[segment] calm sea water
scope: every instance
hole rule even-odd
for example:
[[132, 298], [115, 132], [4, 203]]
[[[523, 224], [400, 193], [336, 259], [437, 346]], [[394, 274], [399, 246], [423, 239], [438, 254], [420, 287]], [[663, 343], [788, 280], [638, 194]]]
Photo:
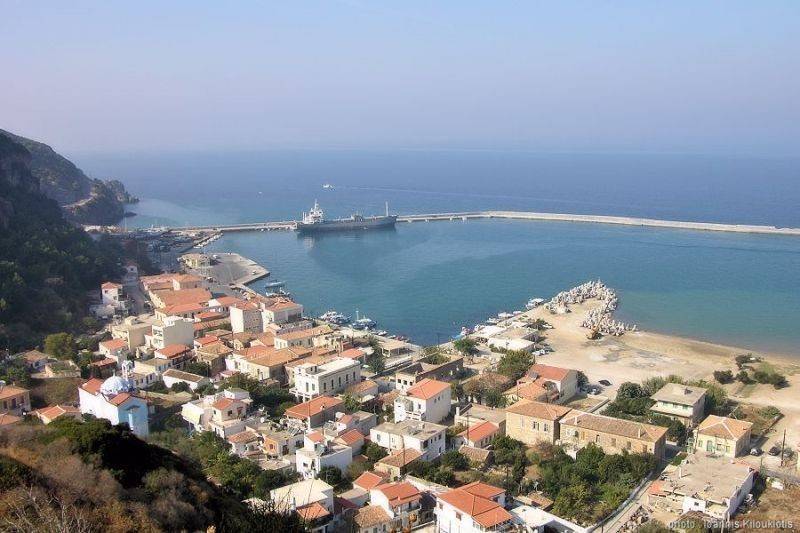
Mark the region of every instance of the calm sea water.
[[[213, 244], [210, 250], [236, 251], [266, 265], [310, 310], [319, 313], [332, 308], [348, 314], [366, 313], [383, 327], [423, 343], [435, 342], [502, 310], [521, 308], [530, 296], [546, 297], [588, 279], [601, 278], [621, 292], [620, 317], [647, 329], [761, 349], [800, 353], [800, 238], [743, 235], [567, 223], [494, 221], [399, 224], [397, 230], [300, 238], [292, 233], [231, 234]], [[151, 156], [77, 156], [78, 163], [96, 177], [116, 176], [144, 200], [132, 209], [141, 215], [127, 221], [130, 226], [223, 223], [295, 218], [317, 198], [331, 216], [381, 212], [385, 200], [399, 213], [488, 209], [510, 209], [636, 216], [671, 219], [800, 226], [800, 160], [666, 155], [549, 155], [501, 152], [327, 152], [285, 151], [238, 154], [190, 154]], [[325, 182], [334, 184], [334, 190], [322, 190]]]

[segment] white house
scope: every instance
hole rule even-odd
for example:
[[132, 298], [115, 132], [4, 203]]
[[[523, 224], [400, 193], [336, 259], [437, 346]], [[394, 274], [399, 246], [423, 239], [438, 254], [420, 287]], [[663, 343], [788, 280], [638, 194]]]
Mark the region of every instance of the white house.
[[270, 491], [270, 500], [282, 511], [294, 510], [303, 517], [308, 516], [311, 511], [317, 524], [322, 521], [322, 525], [310, 527], [312, 533], [332, 531], [325, 522], [327, 517], [335, 514], [333, 487], [319, 479], [308, 479], [277, 488]]
[[259, 307], [255, 302], [247, 301], [241, 301], [230, 306], [229, 310], [230, 314], [231, 328], [233, 333], [249, 332], [254, 333], [259, 333], [263, 332], [263, 325], [261, 311]]
[[330, 466], [338, 468], [343, 474], [347, 472], [347, 468], [352, 462], [352, 449], [348, 446], [327, 440], [323, 432], [313, 431], [305, 435], [303, 448], [296, 450], [296, 469], [301, 478], [308, 479], [315, 478], [323, 467]]
[[181, 416], [192, 425], [195, 431], [212, 431], [223, 438], [243, 431], [245, 427], [247, 410], [252, 402], [248, 392], [240, 389], [227, 389], [219, 393], [205, 396], [199, 399], [182, 405]]
[[391, 518], [404, 518], [411, 512], [421, 508], [422, 493], [415, 486], [408, 482], [398, 482], [381, 484], [375, 487], [370, 490], [370, 500], [371, 504], [380, 506]]
[[272, 300], [262, 308], [262, 320], [264, 325], [271, 324], [282, 324], [302, 319], [303, 306], [287, 298], [281, 297]]
[[446, 426], [425, 422], [408, 420], [398, 423], [385, 422], [370, 429], [370, 441], [390, 451], [406, 449], [412, 449], [420, 452], [422, 460], [432, 461], [444, 453], [446, 446]]
[[480, 482], [474, 482], [438, 495], [436, 506], [434, 510], [437, 521], [437, 531], [448, 533], [483, 533], [489, 531], [506, 531], [513, 527], [514, 518], [505, 508], [505, 493], [504, 489]]
[[165, 386], [170, 387], [177, 383], [186, 383], [191, 391], [195, 391], [196, 389], [209, 383], [209, 378], [200, 375], [182, 371], [174, 368], [169, 368], [161, 375]]
[[79, 387], [80, 413], [85, 414], [90, 414], [96, 417], [105, 419], [115, 425], [120, 424], [127, 424], [133, 433], [142, 438], [146, 437], [149, 433], [148, 409], [147, 402], [142, 398], [135, 395], [133, 385], [125, 378], [118, 376], [111, 376], [105, 380], [91, 379]]
[[183, 318], [178, 316], [168, 316], [152, 324], [150, 335], [146, 335], [146, 344], [154, 349], [159, 350], [171, 345], [181, 345], [192, 346], [194, 339], [194, 323], [192, 320]]
[[294, 387], [290, 389], [291, 393], [301, 401], [307, 401], [321, 395], [332, 395], [343, 391], [351, 385], [361, 381], [361, 364], [357, 361], [344, 358], [336, 358], [322, 364], [308, 363], [299, 365], [294, 368]]
[[127, 297], [121, 284], [110, 282], [106, 282], [101, 285], [101, 291], [102, 305], [112, 308], [116, 312], [128, 312], [131, 307], [130, 302]]
[[407, 420], [427, 421], [434, 423], [439, 423], [449, 415], [451, 406], [451, 388], [449, 383], [426, 378], [420, 381], [397, 397], [394, 402], [394, 419], [395, 423]]

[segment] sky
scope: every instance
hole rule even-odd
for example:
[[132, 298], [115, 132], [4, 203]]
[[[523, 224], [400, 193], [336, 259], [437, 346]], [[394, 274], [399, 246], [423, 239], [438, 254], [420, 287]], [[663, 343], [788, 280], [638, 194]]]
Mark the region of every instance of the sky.
[[362, 149], [432, 149], [633, 152], [673, 152], [799, 155], [800, 147], [800, 3], [796, 0], [645, 1], [641, 0], [522, 2], [424, 1], [228, 2], [180, 1], [161, 2], [0, 0], [0, 128], [41, 140], [64, 151], [110, 153], [287, 148]]

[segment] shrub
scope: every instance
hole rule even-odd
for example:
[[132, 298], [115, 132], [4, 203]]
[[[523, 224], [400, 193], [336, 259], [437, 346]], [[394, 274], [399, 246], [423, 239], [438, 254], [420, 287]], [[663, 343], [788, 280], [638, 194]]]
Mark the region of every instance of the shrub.
[[715, 380], [719, 383], [724, 384], [732, 383], [734, 380], [734, 376], [731, 370], [723, 370], [721, 371], [714, 371], [713, 375]]

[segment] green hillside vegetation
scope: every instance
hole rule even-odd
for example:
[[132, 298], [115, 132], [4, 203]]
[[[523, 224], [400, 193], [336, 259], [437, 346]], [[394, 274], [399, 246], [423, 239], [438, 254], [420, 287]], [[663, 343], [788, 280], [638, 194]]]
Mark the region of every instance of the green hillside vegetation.
[[64, 418], [47, 426], [25, 423], [0, 433], [0, 522], [7, 531], [143, 532], [207, 530], [211, 525], [218, 531], [304, 531], [296, 515], [284, 515], [269, 507], [255, 511], [240, 501], [240, 494], [209, 483], [196, 463], [141, 440], [122, 427], [113, 427], [104, 420], [91, 419], [83, 423]]
[[40, 343], [45, 334], [57, 331], [77, 331], [87, 310], [86, 290], [97, 288], [104, 279], [112, 279], [119, 274], [122, 249], [110, 239], [92, 240], [84, 231], [69, 224], [64, 218], [56, 202], [39, 193], [37, 181], [30, 171], [30, 156], [26, 149], [0, 134], [0, 346], [13, 350], [29, 348]]

